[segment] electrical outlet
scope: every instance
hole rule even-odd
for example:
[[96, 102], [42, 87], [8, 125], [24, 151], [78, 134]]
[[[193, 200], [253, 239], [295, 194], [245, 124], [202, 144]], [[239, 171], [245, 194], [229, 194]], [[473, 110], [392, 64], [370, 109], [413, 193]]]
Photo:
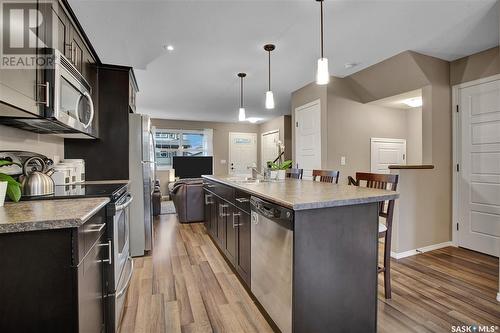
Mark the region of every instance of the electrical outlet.
[[342, 166], [346, 165], [346, 157], [345, 156], [341, 156], [341, 159], [340, 163]]

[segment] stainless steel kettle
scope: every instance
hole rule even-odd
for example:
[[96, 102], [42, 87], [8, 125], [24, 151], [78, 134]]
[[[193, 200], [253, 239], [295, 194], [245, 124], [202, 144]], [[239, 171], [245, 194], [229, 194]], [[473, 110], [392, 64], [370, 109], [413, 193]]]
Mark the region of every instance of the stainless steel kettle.
[[[37, 156], [33, 156], [25, 161], [23, 168], [23, 174], [18, 178], [21, 184], [22, 194], [24, 196], [38, 196], [49, 195], [54, 193], [54, 182], [50, 176], [55, 171], [51, 170], [47, 170], [47, 166], [44, 160]], [[36, 161], [40, 164], [41, 170], [37, 170], [37, 167], [31, 167], [31, 170], [29, 165], [32, 161]]]

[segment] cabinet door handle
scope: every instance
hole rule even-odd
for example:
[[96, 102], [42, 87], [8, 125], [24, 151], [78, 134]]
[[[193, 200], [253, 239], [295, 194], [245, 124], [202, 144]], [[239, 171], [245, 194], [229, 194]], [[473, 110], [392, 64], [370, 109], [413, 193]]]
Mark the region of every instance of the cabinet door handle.
[[208, 183], [207, 188], [215, 188], [216, 186], [217, 185], [209, 184]]
[[35, 103], [45, 105], [47, 108], [50, 107], [50, 82], [48, 81], [44, 84], [37, 84], [37, 86], [45, 87], [45, 101], [38, 101]]
[[209, 194], [205, 194], [205, 204], [208, 205], [212, 205], [213, 203], [214, 202], [210, 200], [212, 197], [213, 196]]
[[238, 227], [242, 225], [240, 224], [235, 222], [235, 218], [238, 217], [238, 219], [240, 218], [241, 214], [239, 211], [238, 213], [234, 213], [232, 214], [233, 224], [233, 228], [237, 228]]
[[112, 263], [112, 242], [110, 239], [107, 243], [103, 243], [98, 245], [100, 247], [107, 246], [108, 248], [108, 259], [104, 260], [101, 261], [103, 262], [107, 262], [110, 266]]
[[250, 198], [246, 198], [242, 197], [244, 198], [236, 198], [235, 200], [240, 203], [245, 203], [250, 202]]

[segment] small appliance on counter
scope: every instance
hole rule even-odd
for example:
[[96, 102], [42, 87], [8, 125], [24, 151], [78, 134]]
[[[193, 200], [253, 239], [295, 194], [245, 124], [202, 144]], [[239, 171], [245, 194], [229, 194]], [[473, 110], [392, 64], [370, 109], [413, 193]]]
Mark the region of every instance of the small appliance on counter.
[[[37, 156], [33, 156], [24, 162], [23, 167], [23, 174], [19, 177], [19, 181], [21, 184], [21, 188], [22, 196], [28, 197], [39, 196], [44, 196], [54, 194], [54, 182], [50, 176], [52, 175], [54, 169], [49, 169], [47, 165], [43, 159]], [[34, 166], [30, 163], [36, 161], [40, 167]]]

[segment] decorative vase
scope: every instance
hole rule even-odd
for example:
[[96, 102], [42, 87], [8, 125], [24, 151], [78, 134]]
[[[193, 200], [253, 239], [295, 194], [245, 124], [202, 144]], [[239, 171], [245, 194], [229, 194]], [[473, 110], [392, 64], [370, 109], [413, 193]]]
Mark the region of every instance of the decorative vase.
[[270, 173], [270, 179], [277, 179], [277, 177], [278, 171], [276, 170], [271, 170]]
[[1, 208], [4, 204], [7, 188], [7, 186], [8, 182], [2, 181], [0, 181], [0, 206]]
[[276, 179], [281, 180], [285, 180], [286, 176], [286, 170], [279, 170], [277, 171], [277, 175]]

